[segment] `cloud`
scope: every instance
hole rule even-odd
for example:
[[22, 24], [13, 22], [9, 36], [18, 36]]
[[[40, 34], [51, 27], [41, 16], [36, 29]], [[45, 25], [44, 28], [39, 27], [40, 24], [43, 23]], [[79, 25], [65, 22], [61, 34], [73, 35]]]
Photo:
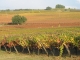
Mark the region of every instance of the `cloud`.
[[0, 0], [0, 9], [43, 9], [47, 7], [48, 6], [53, 7], [51, 8], [55, 7], [56, 4], [61, 4], [65, 6], [67, 7], [65, 8], [80, 8], [80, 0], [72, 0], [74, 1], [68, 0], [60, 0], [62, 1], [56, 0], [57, 1], [53, 0]]
[[32, 8], [33, 9], [44, 8], [45, 2], [44, 0], [3, 0], [0, 2], [1, 6], [0, 7], [3, 7], [9, 9], [15, 9], [22, 8], [20, 9], [25, 8]]
[[79, 2], [80, 4], [80, 0], [76, 0]]

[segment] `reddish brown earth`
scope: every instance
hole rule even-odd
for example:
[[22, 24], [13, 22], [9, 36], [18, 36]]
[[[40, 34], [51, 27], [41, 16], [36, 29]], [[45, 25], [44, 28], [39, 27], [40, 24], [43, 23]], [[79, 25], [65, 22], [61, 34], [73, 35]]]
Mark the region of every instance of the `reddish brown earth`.
[[[74, 18], [75, 16], [69, 15], [73, 17], [67, 18], [68, 17], [64, 18], [64, 16], [66, 16], [66, 15], [61, 15], [60, 17], [57, 16], [56, 17], [54, 16], [53, 15], [52, 16], [51, 15], [50, 16], [48, 15], [48, 16], [45, 15], [45, 16], [42, 16], [40, 15], [40, 16], [34, 15], [34, 14], [33, 15], [25, 15], [25, 17], [27, 17], [28, 20], [27, 20], [27, 23], [23, 25], [7, 25], [7, 26], [6, 25], [4, 27], [9, 27], [10, 28], [10, 27], [19, 27], [19, 28], [44, 28], [44, 27], [47, 28], [47, 27], [76, 27], [76, 26], [79, 27], [80, 26], [80, 18], [78, 17], [78, 18]], [[5, 23], [7, 24], [7, 23], [10, 23], [12, 18], [14, 15], [9, 15], [7, 16], [7, 15], [0, 15], [0, 24], [5, 24]], [[67, 16], [69, 16], [67, 15]]]
[[78, 23], [29, 23], [22, 25], [7, 25], [3, 27], [5, 27], [14, 28], [12, 27], [17, 28], [47, 28], [60, 27], [79, 27], [80, 26], [80, 22]]

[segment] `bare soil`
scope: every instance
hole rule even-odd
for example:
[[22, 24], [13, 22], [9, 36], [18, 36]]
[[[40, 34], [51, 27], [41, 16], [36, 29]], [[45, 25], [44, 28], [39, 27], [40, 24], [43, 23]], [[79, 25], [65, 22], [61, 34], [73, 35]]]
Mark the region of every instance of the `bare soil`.
[[60, 27], [80, 27], [80, 22], [78, 23], [28, 23], [21, 25], [7, 25], [3, 26], [5, 27], [14, 28], [12, 27], [17, 28], [47, 28]]

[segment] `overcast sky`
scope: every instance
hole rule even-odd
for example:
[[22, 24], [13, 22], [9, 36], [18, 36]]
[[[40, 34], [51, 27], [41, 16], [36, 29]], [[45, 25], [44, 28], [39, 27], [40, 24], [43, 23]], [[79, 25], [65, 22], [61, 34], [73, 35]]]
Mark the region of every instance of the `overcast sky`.
[[52, 7], [53, 8], [54, 8], [56, 4], [61, 4], [67, 7], [67, 8], [71, 7], [69, 8], [75, 8], [80, 9], [80, 0], [0, 0], [0, 10], [5, 9], [44, 9], [48, 6]]

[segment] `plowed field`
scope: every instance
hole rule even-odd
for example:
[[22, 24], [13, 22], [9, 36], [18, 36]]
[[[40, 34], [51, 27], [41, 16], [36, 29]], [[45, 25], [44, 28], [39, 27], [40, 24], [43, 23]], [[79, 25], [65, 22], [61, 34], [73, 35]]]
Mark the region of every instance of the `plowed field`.
[[[35, 27], [39, 28], [44, 27], [67, 27], [76, 26], [80, 26], [80, 12], [45, 12], [47, 13], [43, 12], [45, 13], [24, 13], [18, 14], [24, 16], [27, 18], [27, 21], [25, 25], [15, 26], [17, 25], [13, 26], [15, 25], [10, 25], [14, 27], [16, 26], [17, 27], [32, 28], [36, 28]], [[17, 15], [15, 14], [10, 14], [6, 13], [8, 14], [0, 14], [0, 23], [2, 24], [7, 23], [11, 23], [11, 20], [14, 15]], [[9, 25], [9, 27], [10, 27], [10, 26]]]

